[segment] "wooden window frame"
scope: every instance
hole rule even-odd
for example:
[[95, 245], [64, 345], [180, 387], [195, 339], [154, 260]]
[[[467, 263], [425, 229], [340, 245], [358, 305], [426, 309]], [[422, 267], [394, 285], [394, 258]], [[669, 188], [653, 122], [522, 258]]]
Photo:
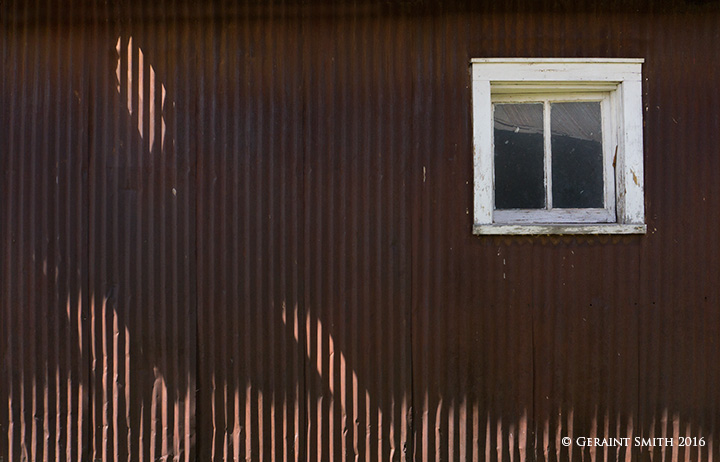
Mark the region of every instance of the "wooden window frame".
[[[644, 218], [641, 69], [643, 59], [601, 59], [579, 58], [566, 59], [487, 58], [471, 60], [473, 109], [474, 163], [474, 218], [473, 233], [479, 234], [646, 234]], [[561, 101], [579, 100], [583, 101], [596, 100], [602, 101], [603, 156], [606, 209], [601, 214], [595, 209], [539, 210], [494, 210], [494, 179], [493, 104], [499, 102], [529, 102], [534, 100]]]

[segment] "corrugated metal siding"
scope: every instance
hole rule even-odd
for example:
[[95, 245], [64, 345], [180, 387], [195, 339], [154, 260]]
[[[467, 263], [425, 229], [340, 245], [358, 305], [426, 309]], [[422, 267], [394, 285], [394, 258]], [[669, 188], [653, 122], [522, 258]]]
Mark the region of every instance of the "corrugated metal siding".
[[92, 31], [84, 44], [91, 59], [87, 72], [90, 76], [89, 96], [90, 100], [88, 197], [89, 201], [89, 290], [91, 295], [88, 320], [91, 339], [90, 364], [90, 419], [92, 431], [88, 449], [91, 459], [112, 460], [134, 458], [152, 460], [193, 460], [195, 456], [196, 349], [197, 345], [195, 170], [197, 137], [195, 131], [196, 52], [187, 24], [171, 21], [145, 22], [142, 8], [127, 13], [118, 6], [93, 7], [98, 21], [81, 29]]
[[[712, 2], [521, 2], [483, 6], [460, 2], [332, 3], [80, 2], [4, 2], [0, 7], [3, 67], [0, 83], [0, 460], [339, 460], [716, 460], [719, 449], [720, 323], [720, 181], [719, 10]], [[616, 237], [473, 237], [469, 58], [486, 56], [644, 56], [645, 141], [648, 236]], [[565, 448], [560, 437], [705, 437], [703, 448]]]
[[227, 19], [192, 28], [191, 35], [197, 53], [197, 155], [198, 347], [198, 460], [294, 460], [307, 450], [304, 432], [306, 423], [304, 399], [307, 377], [312, 371], [305, 355], [306, 311], [303, 307], [301, 273], [303, 161], [300, 37], [300, 21], [284, 16], [282, 8], [267, 10], [267, 17], [253, 18], [248, 14], [236, 19], [222, 8], [207, 8], [206, 13]]
[[[649, 34], [648, 60], [658, 61], [656, 66], [648, 66], [647, 76], [646, 150], [656, 161], [647, 161], [648, 197], [650, 239], [642, 245], [639, 299], [640, 389], [643, 393], [640, 417], [645, 433], [668, 437], [710, 435], [714, 445], [701, 451], [678, 451], [679, 460], [706, 460], [719, 455], [720, 399], [717, 392], [720, 379], [717, 360], [720, 349], [718, 330], [720, 323], [720, 236], [716, 228], [720, 220], [720, 204], [718, 176], [720, 169], [720, 94], [717, 83], [720, 79], [720, 71], [716, 63], [720, 57], [720, 31], [717, 27], [717, 13], [707, 14], [657, 15]], [[677, 57], [672, 65], [662, 58], [669, 52]], [[652, 454], [658, 460], [664, 453], [657, 448]]]
[[[88, 113], [86, 100], [88, 77], [82, 69], [87, 58], [84, 52], [84, 37], [80, 31], [58, 24], [43, 28], [21, 21], [2, 24], [2, 82], [0, 144], [1, 186], [0, 215], [0, 369], [0, 458], [6, 461], [67, 459], [78, 460], [84, 456], [89, 431], [87, 354], [89, 342], [86, 319], [89, 298], [87, 282], [87, 247], [85, 237], [88, 231], [86, 186]], [[20, 19], [29, 14], [28, 7], [21, 4], [14, 12]]]
[[324, 460], [357, 457], [361, 460], [399, 459], [409, 444], [410, 384], [407, 279], [410, 257], [403, 243], [409, 231], [406, 211], [386, 208], [385, 203], [405, 203], [403, 133], [386, 131], [396, 115], [382, 111], [387, 98], [402, 102], [411, 89], [377, 84], [387, 72], [401, 83], [410, 71], [393, 64], [400, 60], [395, 50], [387, 50], [387, 56], [373, 56], [356, 43], [389, 41], [396, 22], [326, 16], [296, 17], [281, 7], [268, 9], [267, 18], [212, 23], [197, 40], [204, 48], [198, 113], [205, 143], [198, 158], [199, 337], [222, 338], [216, 344], [199, 342], [202, 369], [199, 382], [200, 427], [213, 433], [198, 433], [201, 458], [288, 459]]
[[412, 108], [405, 103], [412, 100], [411, 71], [404, 64], [413, 29], [410, 20], [368, 16], [335, 18], [332, 9], [305, 17], [303, 42], [305, 103], [304, 236], [304, 297], [309, 323], [307, 349], [312, 371], [307, 380], [308, 460], [399, 460], [411, 451], [411, 435], [410, 292], [410, 232], [407, 181], [409, 155], [404, 149], [412, 135]]

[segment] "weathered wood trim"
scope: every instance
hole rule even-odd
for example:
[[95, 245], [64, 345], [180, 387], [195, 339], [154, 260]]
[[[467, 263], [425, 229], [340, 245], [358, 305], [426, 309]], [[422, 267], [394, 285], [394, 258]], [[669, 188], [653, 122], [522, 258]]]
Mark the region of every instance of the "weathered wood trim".
[[511, 225], [505, 224], [473, 225], [473, 234], [480, 235], [592, 235], [615, 234], [646, 234], [647, 230], [647, 226], [643, 224], [613, 224], [565, 225], [561, 224], [557, 225], [552, 224], [534, 225]]
[[494, 210], [493, 215], [493, 223], [512, 224], [526, 224], [549, 223], [555, 224], [572, 223], [614, 223], [617, 221], [614, 212], [610, 210], [602, 208], [585, 209], [577, 208], [569, 208], [563, 209], [558, 208], [550, 210], [540, 209], [518, 209]]
[[512, 59], [502, 58], [471, 59], [471, 64], [484, 64], [480, 66], [473, 66], [473, 80], [487, 80], [493, 82], [502, 82], [513, 81], [522, 82], [526, 81], [591, 82], [621, 82], [635, 79], [640, 80], [642, 59], [634, 59], [626, 60], [594, 58], [554, 59], [516, 58]]
[[618, 166], [622, 179], [621, 183], [622, 187], [617, 194], [618, 200], [622, 205], [622, 213], [618, 214], [619, 223], [630, 224], [644, 223], [644, 184], [643, 153], [642, 98], [641, 81], [623, 82], [618, 94], [622, 101], [618, 109], [622, 111], [623, 129], [618, 131], [620, 139], [619, 143], [622, 154], [617, 157], [622, 161]]
[[524, 64], [531, 60], [534, 63], [615, 63], [640, 64], [644, 63], [644, 58], [591, 58], [587, 57], [571, 58], [534, 58], [516, 57], [514, 58], [472, 58], [470, 63], [519, 63]]
[[493, 173], [492, 126], [492, 108], [490, 83], [474, 80], [472, 88], [473, 107], [474, 161], [474, 219], [477, 224], [492, 224], [494, 186]]

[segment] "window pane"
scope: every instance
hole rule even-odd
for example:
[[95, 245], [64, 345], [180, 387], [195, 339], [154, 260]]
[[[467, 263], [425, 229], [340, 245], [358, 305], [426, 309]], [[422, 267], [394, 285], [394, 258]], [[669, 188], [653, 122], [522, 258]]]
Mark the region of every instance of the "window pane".
[[543, 119], [543, 104], [495, 104], [494, 110], [495, 209], [536, 209], [545, 207], [544, 164]]
[[604, 204], [603, 171], [601, 124], [601, 111], [600, 102], [574, 102], [570, 103], [551, 103], [551, 120], [552, 184], [553, 208], [602, 208]]

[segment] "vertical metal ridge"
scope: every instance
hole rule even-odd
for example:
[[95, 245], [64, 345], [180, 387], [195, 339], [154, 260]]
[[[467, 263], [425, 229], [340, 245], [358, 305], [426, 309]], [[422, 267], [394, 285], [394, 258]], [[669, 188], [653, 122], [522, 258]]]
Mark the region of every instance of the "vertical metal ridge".
[[[0, 282], [0, 328], [4, 337], [0, 342], [0, 368], [2, 375], [0, 382], [0, 395], [7, 399], [7, 403], [0, 406], [0, 454], [9, 456], [13, 443], [13, 429], [12, 409], [13, 405], [12, 382], [11, 378], [13, 370], [10, 353], [12, 349], [12, 312], [10, 302], [11, 281], [9, 275], [12, 268], [11, 257], [11, 218], [12, 164], [12, 155], [2, 155], [0, 159], [0, 174], [2, 174], [0, 186], [0, 263], [2, 270]], [[12, 153], [13, 141], [9, 126], [12, 120], [9, 114], [9, 110], [12, 100], [8, 90], [14, 82], [6, 75], [14, 73], [14, 67], [0, 75], [0, 128], [0, 133], [8, 151]], [[10, 29], [4, 20], [0, 24], [0, 30], [4, 38], [0, 47], [3, 64], [9, 62], [11, 50], [7, 45], [12, 39]], [[3, 18], [8, 16], [8, 4], [1, 4], [0, 9]]]
[[[176, 151], [179, 157], [177, 183], [185, 188], [184, 200], [186, 229], [184, 242], [179, 243], [178, 251], [184, 253], [186, 273], [186, 327], [188, 335], [186, 346], [188, 350], [186, 371], [187, 377], [187, 406], [186, 417], [187, 428], [185, 434], [186, 460], [200, 459], [201, 433], [200, 420], [195, 413], [200, 413], [199, 394], [200, 357], [198, 353], [201, 340], [198, 329], [200, 312], [198, 262], [199, 264], [198, 244], [197, 207], [196, 199], [198, 194], [198, 157], [197, 146], [189, 128], [191, 121], [182, 119], [185, 123], [177, 123], [176, 137], [178, 137]], [[183, 104], [174, 105], [170, 112], [175, 120], [180, 120], [181, 114], [187, 114], [188, 109], [195, 110], [195, 102], [191, 96], [197, 92], [189, 73], [196, 63], [194, 51], [190, 43], [186, 24], [175, 23], [177, 38], [174, 40], [181, 42], [180, 50], [185, 52], [178, 55], [168, 54], [181, 62], [181, 73], [176, 73], [174, 82], [177, 96]], [[173, 72], [174, 66], [169, 66], [167, 70], [168, 74]]]
[[[218, 110], [219, 120], [215, 125], [217, 130], [212, 138], [221, 140], [218, 170], [227, 173], [220, 178], [219, 187], [221, 191], [228, 191], [229, 187], [228, 176], [228, 158], [231, 152], [228, 148], [227, 111], [227, 100], [224, 105], [218, 97]], [[222, 392], [223, 406], [226, 420], [223, 437], [222, 458], [226, 460], [231, 457], [233, 451], [232, 432], [233, 415], [227, 410], [231, 406], [229, 397], [232, 393], [231, 374], [225, 374]], [[228, 249], [229, 245], [228, 232], [228, 222], [227, 218], [230, 212], [231, 205], [225, 199], [218, 208], [220, 212], [218, 219], [219, 223], [218, 230], [220, 237], [217, 247]], [[219, 51], [221, 56], [226, 56], [227, 50], [223, 48], [226, 35], [222, 28], [215, 33], [217, 45], [213, 47]], [[220, 280], [231, 286], [227, 269], [228, 265], [227, 256], [229, 252], [224, 252], [220, 260], [222, 271]], [[228, 348], [221, 359], [228, 366], [232, 366], [234, 352]], [[219, 296], [219, 306], [229, 307], [227, 294], [230, 290], [224, 290]], [[221, 59], [217, 66], [216, 76], [230, 75], [230, 72], [223, 72], [222, 65], [227, 59]], [[221, 330], [221, 340], [226, 346], [229, 342], [227, 333]], [[216, 90], [222, 87], [222, 84], [218, 78], [214, 86]], [[223, 11], [220, 6], [220, 14], [222, 18]], [[220, 318], [230, 315], [226, 312]]]
[[[243, 283], [243, 293], [240, 305], [244, 317], [238, 327], [244, 338], [244, 348], [242, 376], [238, 378], [244, 387], [245, 403], [243, 421], [245, 426], [244, 451], [246, 458], [251, 458], [253, 454], [253, 440], [257, 435], [253, 411], [254, 391], [253, 384], [250, 379], [253, 375], [253, 367], [252, 356], [254, 351], [253, 344], [251, 321], [251, 292], [253, 259], [254, 255], [250, 243], [250, 237], [252, 226], [250, 205], [252, 196], [251, 173], [252, 158], [250, 151], [255, 143], [253, 138], [254, 132], [251, 117], [244, 117], [238, 113], [238, 119], [244, 128], [243, 132], [245, 143], [242, 150], [238, 154], [243, 161], [242, 177], [243, 185], [241, 199], [243, 205], [242, 216], [245, 218], [242, 231], [243, 271], [240, 279]], [[243, 31], [244, 39], [242, 43], [245, 62], [243, 75], [246, 82], [253, 82], [249, 58], [257, 56], [260, 51], [252, 49], [254, 31], [248, 16], [243, 22]], [[244, 104], [240, 106], [243, 114], [250, 114], [254, 113], [252, 94], [246, 94], [238, 89], [241, 98], [244, 98]]]
[[417, 273], [417, 283], [412, 286], [413, 299], [418, 300], [413, 303], [412, 312], [413, 339], [415, 343], [412, 345], [413, 359], [413, 386], [417, 391], [413, 390], [414, 400], [418, 409], [415, 413], [418, 417], [418, 422], [413, 421], [416, 444], [413, 459], [429, 460], [429, 450], [428, 445], [432, 440], [428, 434], [430, 430], [429, 416], [433, 411], [428, 400], [431, 392], [426, 381], [431, 377], [429, 370], [432, 366], [428, 360], [429, 349], [421, 347], [429, 337], [429, 303], [428, 298], [430, 265], [423, 265], [419, 262], [428, 260], [426, 245], [428, 241], [423, 236], [427, 234], [427, 200], [426, 183], [428, 162], [427, 155], [422, 149], [428, 145], [428, 138], [431, 131], [427, 130], [427, 112], [422, 110], [423, 95], [432, 96], [432, 92], [428, 92], [427, 85], [423, 79], [426, 75], [423, 57], [429, 52], [425, 49], [428, 45], [422, 40], [431, 41], [431, 34], [422, 34], [424, 24], [418, 24], [413, 39], [418, 43], [413, 43], [414, 57], [413, 75], [415, 87], [413, 97], [413, 138], [418, 140], [413, 146], [413, 158], [419, 159], [415, 164], [413, 183], [419, 195], [416, 214], [413, 221], [418, 224], [419, 234], [413, 249], [413, 271]]
[[[99, 408], [95, 394], [102, 389], [98, 374], [98, 368], [102, 361], [99, 344], [97, 338], [97, 326], [101, 313], [100, 301], [94, 293], [103, 291], [96, 279], [90, 275], [89, 287], [90, 299], [89, 313], [90, 355], [88, 392], [90, 397], [90, 434], [89, 455], [93, 459], [99, 458], [97, 443], [97, 430], [99, 426]], [[91, 132], [88, 175], [89, 183], [89, 218], [90, 236], [95, 231], [94, 222], [99, 219], [102, 236], [106, 236], [104, 225], [106, 225], [105, 213], [108, 208], [104, 206], [109, 201], [104, 186], [109, 179], [95, 175], [103, 172], [102, 168], [97, 168], [98, 165], [104, 165], [104, 158], [96, 155], [100, 148], [100, 140], [107, 129], [102, 123]], [[106, 266], [99, 256], [104, 254], [104, 241], [88, 238], [89, 268], [98, 265], [97, 272], [102, 276], [106, 274]], [[104, 101], [108, 97], [107, 88], [104, 93], [96, 78], [90, 82], [90, 89], [88, 97], [102, 97]], [[93, 26], [93, 46], [103, 40], [98, 23]], [[90, 124], [96, 116], [105, 108], [98, 108], [93, 112]], [[98, 63], [92, 63], [91, 75], [95, 74]], [[100, 117], [101, 121], [108, 123], [109, 113], [104, 117]]]
[[[44, 107], [45, 102], [42, 93], [41, 82], [47, 78], [40, 66], [47, 44], [44, 37], [37, 37], [37, 45], [32, 52], [32, 63], [33, 71], [29, 74], [31, 85], [30, 99], [36, 102], [31, 111], [29, 132], [30, 140], [25, 159], [28, 163], [29, 178], [27, 184], [29, 198], [31, 205], [43, 203], [44, 175], [45, 171], [39, 171], [39, 164], [46, 164], [46, 145], [39, 142], [38, 135], [43, 132], [40, 114]], [[32, 374], [30, 389], [30, 412], [32, 438], [31, 451], [34, 457], [41, 460], [46, 457], [43, 431], [45, 412], [44, 405], [45, 385], [47, 377], [44, 362], [47, 338], [45, 325], [46, 315], [33, 309], [30, 319], [30, 331], [38, 336], [37, 341], [29, 344], [28, 362]], [[29, 287], [33, 288], [27, 303], [31, 306], [45, 306], [44, 293], [47, 287], [42, 277], [43, 266], [47, 264], [43, 235], [43, 216], [38, 207], [32, 207], [29, 212], [28, 241], [33, 260], [38, 263], [30, 270]]]
[[[26, 371], [24, 365], [26, 361], [25, 354], [25, 347], [21, 339], [16, 353], [17, 364], [22, 366], [17, 368], [20, 376], [18, 393], [20, 414], [17, 418], [20, 424], [19, 433], [20, 443], [16, 449], [19, 454], [15, 456], [28, 457], [28, 453], [33, 454], [28, 446], [31, 442], [27, 435], [31, 422], [27, 422], [27, 400], [26, 395], [28, 386], [25, 382]], [[18, 226], [14, 240], [17, 244], [19, 264], [17, 270], [24, 275], [26, 270], [23, 263], [26, 257], [24, 254], [26, 234], [23, 225], [28, 220], [26, 214], [27, 210], [19, 206], [24, 202], [26, 194], [25, 187], [25, 163], [26, 155], [18, 159], [18, 175], [20, 179], [18, 186], [18, 208], [16, 212], [19, 217]], [[19, 143], [19, 152], [23, 154], [26, 152], [26, 143], [25, 136], [27, 113], [26, 96], [28, 81], [24, 80], [24, 84], [19, 82], [20, 92], [20, 129], [22, 133]], [[18, 279], [18, 291], [17, 306], [31, 305], [24, 297], [26, 281]], [[27, 79], [27, 56], [23, 54], [19, 67], [23, 79]], [[16, 332], [24, 332], [25, 313], [18, 315], [18, 327]], [[27, 31], [27, 23], [20, 33], [23, 37], [23, 43], [26, 43]], [[33, 363], [28, 360], [27, 365], [28, 372], [32, 374]], [[27, 44], [22, 52], [27, 53]], [[27, 15], [27, 6], [23, 13]], [[30, 274], [26, 278], [31, 279]]]
[[[340, 237], [338, 245], [338, 257], [342, 263], [337, 272], [338, 294], [337, 307], [346, 309], [344, 313], [338, 313], [335, 324], [340, 337], [345, 338], [344, 350], [335, 355], [339, 362], [339, 372], [340, 378], [338, 399], [341, 409], [336, 423], [340, 437], [335, 452], [341, 458], [347, 459], [357, 454], [355, 439], [355, 410], [354, 405], [355, 383], [353, 369], [348, 363], [348, 358], [354, 350], [351, 335], [353, 323], [351, 319], [356, 307], [356, 289], [350, 283], [353, 272], [352, 258], [355, 247], [352, 243], [354, 233], [345, 232], [345, 227], [355, 230], [357, 224], [352, 218], [349, 207], [355, 177], [354, 175], [341, 185], [338, 205], [342, 219], [334, 231]], [[332, 87], [337, 95], [336, 103], [346, 108], [350, 99], [351, 84], [350, 60], [343, 60], [338, 63]], [[328, 148], [334, 153], [337, 146], [347, 146], [352, 135], [348, 127], [350, 123], [347, 110], [342, 110], [338, 116], [337, 139], [332, 138]], [[342, 156], [337, 160], [341, 172], [346, 171], [353, 171], [353, 160], [347, 156]], [[349, 44], [345, 41], [334, 41], [336, 47], [333, 51], [339, 56], [349, 54]], [[337, 24], [332, 33], [340, 38], [349, 32], [342, 27], [345, 25]], [[348, 296], [344, 301], [340, 295], [340, 287], [344, 287]]]

